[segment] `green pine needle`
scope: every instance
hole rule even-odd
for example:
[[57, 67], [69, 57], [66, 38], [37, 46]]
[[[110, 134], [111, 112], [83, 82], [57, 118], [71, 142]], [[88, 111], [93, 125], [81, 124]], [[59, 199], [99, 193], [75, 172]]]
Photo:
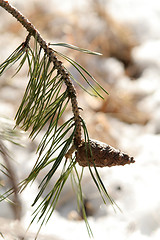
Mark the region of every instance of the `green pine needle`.
[[[4, 72], [4, 71], [8, 69], [18, 61], [26, 52], [26, 48], [25, 48], [23, 43], [7, 58], [0, 66], [0, 77]], [[20, 65], [22, 65], [22, 60], [21, 63]], [[19, 72], [18, 70], [17, 72]]]
[[91, 51], [90, 50], [81, 48], [70, 44], [64, 43], [53, 43], [48, 45], [55, 46], [66, 47], [72, 49], [73, 50], [80, 51], [80, 52], [89, 54], [93, 55], [97, 55], [101, 56], [102, 54], [97, 52]]
[[[20, 192], [24, 190], [29, 184], [34, 182], [40, 172], [44, 170], [46, 167], [50, 166], [49, 172], [45, 175], [40, 184], [38, 189], [39, 191], [32, 205], [38, 205], [33, 214], [31, 225], [36, 218], [40, 224], [40, 230], [42, 226], [48, 222], [55, 208], [62, 190], [69, 176], [71, 176], [72, 185], [77, 195], [77, 204], [80, 209], [81, 206], [83, 217], [90, 237], [93, 237], [92, 231], [89, 225], [86, 214], [84, 204], [84, 199], [82, 189], [83, 167], [81, 173], [79, 174], [76, 167], [75, 153], [67, 161], [64, 158], [70, 148], [73, 144], [76, 127], [74, 117], [68, 119], [60, 126], [59, 121], [65, 113], [70, 101], [68, 90], [64, 84], [63, 77], [58, 72], [48, 57], [44, 52], [35, 39], [33, 50], [29, 45], [21, 44], [0, 66], [0, 75], [8, 68], [20, 60], [18, 67], [15, 74], [17, 74], [27, 62], [28, 70], [29, 81], [19, 108], [15, 116], [16, 124], [26, 131], [30, 130], [30, 138], [34, 139], [44, 129], [44, 134], [37, 149], [38, 158], [29, 176], [21, 182], [18, 186]], [[70, 74], [71, 79], [78, 83], [82, 89], [88, 92], [89, 94], [99, 96], [103, 98], [93, 85], [98, 86], [103, 92], [107, 93], [103, 88], [84, 67], [72, 59], [57, 51], [53, 51], [58, 55], [66, 60], [74, 67], [89, 86], [93, 92], [88, 91], [85, 86], [77, 81], [71, 73]], [[114, 207], [115, 203], [108, 193], [105, 187], [96, 167], [91, 168], [89, 164], [89, 171], [94, 182], [105, 204], [106, 203], [106, 197]], [[60, 176], [53, 185], [52, 190], [46, 194], [45, 198], [42, 198], [45, 190], [52, 179], [55, 173], [61, 166], [63, 166]], [[59, 43], [50, 45], [65, 47], [85, 53], [97, 55], [101, 55], [100, 54], [68, 44], [62, 43]], [[86, 144], [89, 142], [89, 137], [87, 129], [83, 119], [81, 119], [82, 127]], [[2, 196], [0, 196], [0, 201], [6, 199], [13, 193], [13, 189], [11, 189]], [[7, 169], [0, 171], [7, 175], [6, 170]]]
[[103, 99], [104, 99], [103, 97], [96, 89], [93, 85], [94, 84], [90, 82], [87, 78], [88, 77], [85, 77], [84, 73], [90, 77], [93, 82], [104, 92], [106, 93], [104, 94], [108, 94], [106, 90], [100, 85], [88, 71], [78, 63], [72, 59], [65, 55], [59, 52], [54, 50], [55, 54], [56, 53], [61, 57], [68, 61], [79, 73], [82, 77], [87, 83], [89, 86], [96, 94], [97, 95]]

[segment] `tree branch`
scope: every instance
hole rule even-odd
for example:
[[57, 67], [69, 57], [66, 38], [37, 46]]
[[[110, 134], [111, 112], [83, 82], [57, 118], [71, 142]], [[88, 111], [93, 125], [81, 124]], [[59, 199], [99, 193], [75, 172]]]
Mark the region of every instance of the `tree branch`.
[[19, 21], [24, 28], [29, 32], [30, 36], [33, 36], [37, 41], [43, 49], [44, 51], [53, 63], [54, 67], [56, 68], [58, 73], [62, 75], [62, 78], [67, 88], [69, 97], [71, 98], [72, 109], [74, 116], [74, 118], [76, 129], [74, 137], [74, 145], [75, 145], [77, 149], [78, 147], [81, 143], [81, 122], [78, 105], [76, 91], [70, 78], [69, 74], [63, 66], [61, 61], [59, 61], [54, 53], [53, 49], [48, 47], [48, 45], [44, 39], [43, 39], [38, 31], [32, 23], [20, 12], [14, 7], [10, 4], [9, 5], [8, 1], [0, 0], [0, 6], [3, 8]]
[[11, 184], [13, 188], [14, 196], [14, 203], [13, 208], [14, 214], [16, 219], [20, 220], [21, 216], [21, 205], [18, 195], [18, 188], [16, 180], [15, 173], [10, 162], [8, 152], [7, 154], [7, 150], [2, 141], [0, 139], [0, 152], [2, 156], [8, 171], [9, 175], [9, 179]]

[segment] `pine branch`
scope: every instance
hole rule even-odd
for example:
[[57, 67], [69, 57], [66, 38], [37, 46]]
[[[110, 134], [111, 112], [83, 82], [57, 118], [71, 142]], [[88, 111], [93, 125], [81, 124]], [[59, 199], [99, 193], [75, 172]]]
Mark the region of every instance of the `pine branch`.
[[[71, 99], [72, 106], [72, 110], [74, 114], [74, 117], [76, 126], [76, 130], [74, 138], [74, 145], [78, 147], [81, 143], [81, 124], [79, 110], [77, 100], [76, 92], [74, 87], [71, 81], [68, 73], [63, 66], [61, 61], [58, 60], [54, 53], [53, 49], [48, 47], [48, 46], [45, 40], [43, 39], [38, 31], [28, 19], [17, 10], [17, 9], [10, 5], [8, 1], [0, 0], [0, 6], [2, 7], [20, 22], [23, 26], [29, 33], [29, 36], [33, 36], [47, 55], [54, 66], [57, 70], [58, 74], [61, 74], [64, 82], [66, 84], [69, 95]], [[26, 40], [24, 47], [28, 44], [29, 39]]]
[[[21, 214], [21, 205], [18, 194], [18, 191], [16, 179], [14, 172], [14, 169], [13, 171], [12, 166], [10, 162], [10, 158], [7, 152], [7, 150], [5, 146], [1, 140], [0, 138], [0, 153], [2, 156], [5, 163], [6, 167], [4, 166], [2, 167], [5, 167], [7, 172], [7, 173], [5, 172], [9, 178], [12, 186], [13, 186], [14, 197], [14, 201], [13, 208], [14, 214], [16, 219], [20, 220]], [[2, 169], [1, 171], [3, 171]]]
[[17, 130], [13, 130], [13, 124], [9, 119], [2, 117], [0, 117], [0, 156], [3, 160], [4, 163], [0, 163], [0, 173], [2, 173], [8, 178], [9, 182], [12, 187], [13, 191], [12, 190], [13, 197], [13, 201], [10, 200], [6, 198], [0, 194], [2, 198], [3, 199], [10, 203], [14, 213], [15, 219], [16, 219], [20, 220], [21, 214], [21, 203], [19, 198], [19, 194], [16, 176], [12, 164], [12, 159], [10, 156], [9, 150], [6, 145], [6, 142], [9, 142], [15, 145], [20, 146], [20, 135], [18, 131]]
[[[106, 144], [98, 142], [90, 139], [84, 120], [80, 116], [76, 91], [71, 80], [77, 81], [69, 71], [65, 68], [60, 60], [58, 60], [57, 55], [68, 61], [78, 72], [84, 80], [94, 92], [98, 96], [102, 97], [93, 85], [94, 82], [103, 92], [107, 93], [85, 68], [75, 61], [67, 56], [53, 49], [48, 46], [59, 46], [66, 47], [89, 54], [97, 54], [97, 53], [71, 45], [63, 43], [53, 44], [47, 44], [38, 31], [26, 17], [15, 8], [8, 3], [8, 1], [0, 0], [0, 6], [8, 12], [20, 22], [23, 27], [27, 30], [28, 34], [25, 40], [0, 66], [0, 76], [9, 67], [20, 61], [16, 75], [21, 69], [26, 61], [28, 65], [28, 69], [29, 81], [20, 106], [15, 117], [16, 121], [16, 125], [18, 125], [26, 131], [31, 129], [30, 136], [33, 140], [41, 130], [47, 125], [47, 130], [42, 138], [37, 150], [38, 154], [38, 158], [31, 172], [27, 178], [19, 184], [19, 191], [23, 191], [27, 185], [35, 180], [37, 176], [46, 166], [50, 165], [50, 170], [42, 180], [39, 186], [39, 191], [34, 201], [33, 205], [37, 204], [38, 200], [40, 199], [53, 176], [59, 167], [65, 156], [65, 159], [61, 173], [53, 188], [45, 197], [35, 210], [33, 219], [31, 223], [37, 218], [41, 222], [40, 229], [44, 223], [48, 221], [55, 208], [61, 192], [69, 176], [71, 175], [75, 184], [79, 203], [82, 205], [82, 212], [90, 235], [92, 235], [91, 230], [88, 224], [83, 203], [83, 196], [81, 184], [83, 173], [79, 175], [76, 166], [77, 161], [81, 167], [88, 167], [92, 178], [105, 204], [107, 198], [114, 207], [115, 202], [109, 195], [97, 170], [97, 167], [109, 167], [117, 165], [122, 165], [134, 163], [134, 159], [126, 154], [121, 152]], [[72, 106], [73, 117], [67, 120], [60, 126], [59, 121], [68, 105], [70, 101]], [[2, 200], [11, 194], [14, 190], [10, 189], [2, 198]], [[33, 50], [30, 46], [30, 41], [34, 37], [34, 45]], [[58, 157], [54, 156], [58, 151]], [[83, 85], [79, 85], [84, 89]]]

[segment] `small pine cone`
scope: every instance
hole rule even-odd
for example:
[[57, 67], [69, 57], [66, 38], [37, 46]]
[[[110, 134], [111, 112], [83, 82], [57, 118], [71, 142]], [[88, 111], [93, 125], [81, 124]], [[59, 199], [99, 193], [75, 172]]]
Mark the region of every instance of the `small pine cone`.
[[[93, 139], [91, 140], [90, 138], [89, 144], [84, 142], [83, 140], [82, 144], [78, 147], [76, 154], [76, 160], [79, 164], [79, 165], [84, 167], [89, 165], [91, 166], [102, 167], [109, 166], [107, 167], [122, 165], [124, 166], [126, 164], [134, 163], [135, 161], [133, 157], [129, 157], [126, 153], [121, 152], [121, 151], [116, 149], [111, 146]], [[91, 154], [92, 151], [92, 156]], [[90, 148], [89, 146], [90, 144]], [[87, 156], [88, 154], [88, 158]]]

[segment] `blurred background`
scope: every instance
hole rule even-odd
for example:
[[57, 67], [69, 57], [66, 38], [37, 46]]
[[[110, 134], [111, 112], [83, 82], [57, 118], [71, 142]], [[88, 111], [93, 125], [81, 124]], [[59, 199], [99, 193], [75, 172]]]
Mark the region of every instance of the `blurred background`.
[[[83, 189], [86, 198], [85, 203], [89, 221], [95, 239], [133, 239], [138, 238], [142, 240], [152, 239], [156, 240], [160, 239], [160, 196], [158, 188], [160, 180], [160, 156], [159, 152], [160, 142], [160, 30], [160, 0], [79, 0], [75, 1], [71, 0], [27, 0], [12, 0], [8, 1], [24, 14], [35, 26], [48, 43], [64, 42], [94, 51], [100, 52], [103, 56], [94, 56], [66, 49], [59, 49], [85, 67], [107, 91], [110, 95], [104, 95], [104, 100], [90, 96], [76, 85], [79, 105], [83, 110], [81, 114], [86, 123], [90, 137], [109, 144], [126, 152], [135, 158], [136, 162], [130, 165], [99, 169], [100, 174], [110, 195], [121, 209], [115, 212], [110, 204], [104, 205], [87, 169], [86, 168], [83, 183]], [[33, 209], [31, 206], [38, 191], [37, 187], [43, 176], [39, 176], [34, 184], [18, 196], [17, 191], [17, 183], [27, 177], [35, 162], [37, 157], [35, 153], [43, 132], [34, 142], [28, 139], [28, 133], [24, 133], [18, 129], [14, 130], [14, 118], [28, 81], [26, 66], [13, 78], [16, 67], [12, 66], [0, 79], [0, 152], [6, 153], [0, 155], [0, 163], [6, 166], [10, 172], [10, 179], [0, 172], [0, 194], [2, 194], [10, 187], [15, 188], [15, 193], [12, 197], [16, 204], [14, 205], [5, 201], [0, 203], [0, 233], [7, 239], [23, 239], [26, 230], [32, 218]], [[38, 239], [60, 239], [64, 240], [81, 239], [89, 239], [86, 227], [81, 216], [76, 210], [76, 198], [69, 181], [68, 181], [60, 198], [57, 208], [48, 224], [41, 229]], [[25, 40], [26, 32], [18, 22], [0, 7], [0, 64]], [[35, 221], [24, 239], [34, 239], [38, 227]], [[68, 63], [64, 63], [76, 78], [87, 88], [77, 72]], [[67, 109], [69, 115], [71, 109]], [[51, 183], [48, 189], [52, 189]]]

